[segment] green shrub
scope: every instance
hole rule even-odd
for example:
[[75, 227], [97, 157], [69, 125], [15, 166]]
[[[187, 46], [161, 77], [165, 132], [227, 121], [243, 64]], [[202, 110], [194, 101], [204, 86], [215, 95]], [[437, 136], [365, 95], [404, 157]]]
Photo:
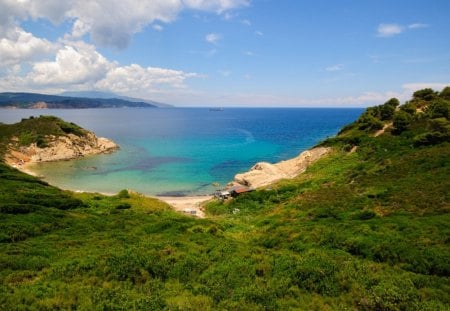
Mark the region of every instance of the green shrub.
[[120, 191], [116, 196], [117, 198], [122, 199], [130, 198], [130, 196], [128, 190], [124, 189]]
[[396, 112], [393, 119], [393, 125], [394, 129], [393, 133], [398, 134], [402, 133], [403, 132], [408, 129], [409, 125], [411, 124], [412, 118], [410, 114], [402, 110], [397, 112]]
[[117, 205], [116, 208], [117, 209], [129, 209], [133, 206], [131, 204], [127, 203], [121, 203]]
[[445, 142], [450, 142], [450, 137], [449, 133], [444, 133], [436, 131], [432, 132], [428, 132], [415, 136], [413, 142], [414, 142], [414, 146], [423, 146], [434, 145], [439, 144]]

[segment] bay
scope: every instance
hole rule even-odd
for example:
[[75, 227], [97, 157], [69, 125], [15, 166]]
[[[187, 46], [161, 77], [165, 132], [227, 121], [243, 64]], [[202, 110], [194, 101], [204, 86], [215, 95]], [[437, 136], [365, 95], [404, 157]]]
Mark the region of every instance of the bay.
[[31, 169], [50, 183], [65, 189], [96, 192], [115, 193], [123, 189], [131, 189], [149, 195], [195, 195], [211, 193], [214, 189], [212, 183], [218, 183], [223, 186], [234, 178], [235, 173], [246, 171], [258, 161], [276, 162], [294, 157], [326, 138], [335, 135], [341, 127], [355, 120], [364, 109], [358, 108], [228, 108], [221, 111], [211, 111], [205, 108], [138, 109], [120, 108], [122, 109], [96, 109], [64, 110], [58, 109], [36, 110], [0, 110], [0, 122], [13, 123], [30, 116], [47, 115], [54, 115], [93, 131], [99, 136], [110, 138], [119, 144], [121, 149], [113, 154], [92, 156], [76, 160], [37, 164]]

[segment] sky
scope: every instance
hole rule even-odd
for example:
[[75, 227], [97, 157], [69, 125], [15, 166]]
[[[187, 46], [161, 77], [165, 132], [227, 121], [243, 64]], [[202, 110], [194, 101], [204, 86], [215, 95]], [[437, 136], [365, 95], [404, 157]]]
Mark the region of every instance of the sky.
[[393, 96], [406, 101], [414, 91], [427, 87], [440, 90], [450, 82], [450, 0], [217, 0], [0, 0], [0, 92], [32, 92], [56, 94], [66, 91], [99, 91], [158, 101], [179, 106], [319, 107], [364, 107], [385, 102]]

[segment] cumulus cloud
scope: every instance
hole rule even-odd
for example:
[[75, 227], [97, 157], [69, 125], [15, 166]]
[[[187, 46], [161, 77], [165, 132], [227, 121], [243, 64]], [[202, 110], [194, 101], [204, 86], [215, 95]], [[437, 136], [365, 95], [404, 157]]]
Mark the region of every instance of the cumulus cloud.
[[18, 27], [17, 27], [9, 31], [8, 36], [0, 39], [0, 67], [11, 66], [26, 61], [31, 61], [54, 50], [55, 45], [44, 39], [36, 38], [31, 34]]
[[65, 1], [57, 0], [23, 0], [19, 1], [7, 0], [0, 0], [0, 36], [4, 36], [7, 31], [16, 25], [18, 21], [30, 18], [35, 19], [46, 19], [56, 24], [66, 20], [73, 23], [72, 32], [72, 37], [79, 37], [88, 33], [95, 44], [122, 49], [127, 46], [132, 35], [140, 31], [145, 27], [157, 21], [164, 23], [172, 22], [182, 10], [190, 9], [214, 12], [221, 14], [233, 9], [249, 5], [249, 0], [99, 0], [81, 1], [69, 0]]
[[156, 92], [160, 89], [167, 87], [174, 88], [185, 88], [185, 84], [184, 82], [187, 78], [200, 76], [194, 73], [186, 73], [182, 71], [161, 68], [149, 67], [145, 68], [135, 64], [128, 66], [118, 66], [109, 71], [104, 78], [96, 83], [95, 86], [98, 89], [110, 90], [111, 91], [123, 93], [127, 93], [144, 89], [150, 92]]
[[82, 48], [76, 48], [72, 46], [65, 46], [57, 52], [55, 61], [47, 62], [39, 62], [35, 63], [32, 70], [27, 77], [33, 84], [42, 85], [59, 85], [82, 84], [95, 81], [106, 74], [112, 65], [92, 47], [86, 46]]
[[54, 60], [35, 62], [30, 71], [24, 77], [17, 74], [21, 66], [13, 66], [6, 76], [0, 79], [0, 90], [6, 91], [17, 90], [42, 90], [48, 92], [58, 92], [66, 89], [87, 90], [95, 89], [116, 92], [131, 95], [139, 94], [151, 98], [154, 94], [163, 93], [169, 94], [178, 90], [187, 89], [186, 80], [190, 78], [199, 78], [203, 76], [196, 73], [190, 73], [177, 70], [153, 67], [145, 67], [135, 64], [122, 66], [115, 62], [109, 61], [92, 46], [81, 41], [61, 41], [67, 45], [62, 46], [55, 54]]
[[215, 33], [210, 33], [205, 36], [205, 40], [209, 43], [213, 44], [217, 44], [222, 38], [223, 37], [219, 34]]

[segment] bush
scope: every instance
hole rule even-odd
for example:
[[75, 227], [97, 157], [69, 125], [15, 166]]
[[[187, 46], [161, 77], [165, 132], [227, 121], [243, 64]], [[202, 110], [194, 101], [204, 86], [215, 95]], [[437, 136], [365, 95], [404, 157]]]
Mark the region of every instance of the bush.
[[128, 190], [124, 189], [120, 191], [116, 196], [117, 198], [122, 199], [130, 198], [130, 196]]
[[439, 144], [446, 141], [449, 142], [450, 140], [450, 136], [448, 133], [444, 133], [436, 131], [432, 132], [429, 132], [418, 135], [414, 137], [414, 146], [421, 146], [434, 145]]
[[132, 207], [131, 204], [127, 203], [120, 203], [122, 204], [118, 204], [116, 207], [116, 209], [130, 209]]

